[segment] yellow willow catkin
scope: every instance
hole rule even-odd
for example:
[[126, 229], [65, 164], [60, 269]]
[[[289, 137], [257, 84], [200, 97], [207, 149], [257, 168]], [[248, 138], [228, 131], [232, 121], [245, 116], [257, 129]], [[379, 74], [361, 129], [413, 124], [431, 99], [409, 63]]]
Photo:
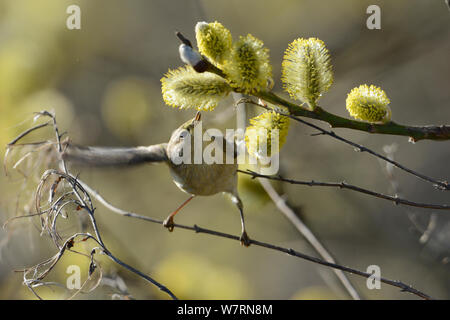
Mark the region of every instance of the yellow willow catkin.
[[381, 89], [373, 85], [368, 86], [366, 85], [362, 85], [351, 90], [346, 99], [346, 107], [351, 116], [357, 119], [373, 123], [383, 123], [388, 122], [391, 118], [391, 110], [389, 106], [390, 101], [385, 92]]
[[329, 53], [322, 40], [314, 38], [305, 39], [300, 38], [290, 43], [285, 53], [282, 64], [282, 79], [285, 90], [290, 94], [292, 98], [305, 102], [309, 105], [310, 109], [314, 109], [319, 98], [329, 89], [333, 82], [333, 76]]
[[[269, 157], [279, 152], [279, 151], [284, 144], [289, 130], [290, 119], [289, 118], [274, 111], [267, 111], [249, 120], [251, 125], [247, 128], [245, 137], [246, 145], [249, 154], [257, 158], [267, 156]], [[272, 145], [272, 138], [276, 129], [278, 132], [278, 150], [275, 150]]]
[[220, 67], [230, 53], [232, 46], [232, 37], [230, 31], [227, 29], [220, 23], [216, 21], [212, 23], [198, 22], [195, 28], [196, 35], [197, 45], [199, 49], [200, 53], [207, 57], [214, 65]]
[[171, 70], [161, 79], [163, 99], [168, 105], [182, 109], [191, 108], [208, 111], [212, 110], [216, 107], [220, 100], [230, 93], [231, 88], [226, 81], [221, 77], [209, 72], [202, 73], [198, 73], [189, 66], [185, 66], [175, 70]]
[[250, 93], [266, 89], [268, 85], [272, 80], [272, 68], [269, 61], [268, 49], [263, 47], [263, 42], [249, 34], [245, 37], [241, 36], [239, 40], [233, 46], [233, 48], [229, 58], [226, 62], [223, 69], [232, 87], [239, 89], [245, 93]]

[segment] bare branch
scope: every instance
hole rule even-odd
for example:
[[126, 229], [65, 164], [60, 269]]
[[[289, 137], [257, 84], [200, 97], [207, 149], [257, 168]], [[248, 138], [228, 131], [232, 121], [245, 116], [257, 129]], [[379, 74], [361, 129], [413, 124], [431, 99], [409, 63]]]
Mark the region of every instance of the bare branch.
[[[290, 248], [286, 248], [268, 243], [260, 241], [254, 239], [250, 239], [250, 243], [257, 246], [281, 252], [318, 264], [329, 267], [366, 278], [373, 277], [375, 275], [354, 269], [307, 255]], [[84, 186], [82, 187], [89, 192], [93, 197], [110, 210], [123, 216], [134, 218], [162, 225], [164, 221], [124, 210], [116, 207], [103, 198], [99, 193], [80, 180], [77, 181]], [[175, 223], [173, 227], [193, 231], [196, 233], [202, 233], [224, 238], [240, 241], [240, 237], [226, 233], [200, 227], [197, 225], [191, 226]], [[388, 279], [380, 277], [381, 278], [375, 278], [384, 283], [399, 288], [403, 291], [413, 294], [423, 299], [433, 299], [432, 297], [402, 282]]]
[[249, 175], [255, 178], [261, 178], [278, 181], [286, 182], [292, 184], [303, 185], [312, 187], [316, 186], [325, 187], [335, 187], [341, 189], [347, 189], [358, 192], [366, 194], [374, 197], [391, 201], [396, 205], [401, 204], [409, 206], [432, 209], [445, 210], [450, 210], [450, 205], [445, 205], [431, 204], [414, 202], [409, 200], [404, 199], [379, 193], [343, 182], [327, 182], [307, 181], [303, 181], [284, 178], [280, 176], [271, 176], [260, 174], [256, 172], [249, 170], [246, 171], [238, 170], [238, 172]]

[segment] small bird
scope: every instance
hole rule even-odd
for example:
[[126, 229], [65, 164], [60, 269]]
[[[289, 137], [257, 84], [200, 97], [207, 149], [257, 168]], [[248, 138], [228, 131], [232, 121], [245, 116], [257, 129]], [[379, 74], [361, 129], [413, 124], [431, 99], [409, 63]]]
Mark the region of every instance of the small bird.
[[[125, 148], [99, 147], [85, 147], [72, 144], [67, 140], [64, 144], [63, 159], [73, 163], [92, 166], [128, 166], [146, 163], [163, 162], [168, 164], [174, 183], [183, 191], [191, 196], [164, 220], [163, 224], [169, 231], [173, 231], [174, 225], [174, 216], [191, 200], [196, 196], [207, 196], [219, 193], [226, 193], [230, 195], [232, 200], [236, 205], [240, 213], [241, 225], [241, 233], [240, 240], [242, 245], [250, 246], [250, 239], [247, 234], [244, 220], [243, 205], [237, 190], [237, 172], [238, 166], [237, 161], [223, 161], [224, 163], [214, 163], [208, 164], [203, 161], [199, 163], [184, 163], [180, 160], [185, 150], [190, 150], [192, 156], [194, 152], [194, 129], [201, 121], [201, 115], [198, 111], [196, 116], [183, 124], [174, 131], [168, 143], [163, 143], [154, 145]], [[224, 153], [222, 159], [226, 158], [225, 146], [229, 143], [224, 137], [222, 143]]]

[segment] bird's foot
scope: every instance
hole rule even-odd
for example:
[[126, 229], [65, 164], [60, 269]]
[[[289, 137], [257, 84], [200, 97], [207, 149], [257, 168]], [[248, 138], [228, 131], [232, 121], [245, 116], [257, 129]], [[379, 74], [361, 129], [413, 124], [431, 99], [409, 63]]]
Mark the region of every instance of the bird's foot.
[[240, 237], [240, 241], [242, 246], [249, 247], [251, 243], [251, 240], [247, 234], [246, 231], [243, 231]]
[[164, 227], [168, 229], [169, 232], [172, 232], [174, 228], [174, 224], [173, 217], [168, 217], [168, 218], [164, 220], [163, 225]]

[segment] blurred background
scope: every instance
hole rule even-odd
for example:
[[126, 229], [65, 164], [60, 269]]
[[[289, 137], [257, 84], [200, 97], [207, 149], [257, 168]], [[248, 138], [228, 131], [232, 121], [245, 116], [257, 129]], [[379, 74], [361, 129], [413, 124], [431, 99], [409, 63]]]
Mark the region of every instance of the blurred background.
[[[450, 124], [450, 13], [443, 0], [362, 1], [358, 0], [203, 1], [33, 0], [0, 0], [0, 150], [3, 158], [6, 143], [32, 124], [33, 112], [44, 110], [55, 111], [60, 127], [74, 142], [85, 145], [128, 146], [166, 142], [174, 128], [193, 116], [194, 110], [182, 111], [164, 105], [159, 81], [167, 71], [181, 66], [175, 29], [195, 41], [194, 26], [199, 21], [218, 21], [231, 30], [234, 39], [249, 33], [262, 40], [270, 51], [275, 83], [274, 91], [286, 97], [279, 80], [282, 56], [289, 43], [299, 37], [317, 37], [325, 42], [331, 54], [336, 82], [320, 101], [322, 107], [341, 116], [348, 116], [345, 107], [346, 94], [354, 87], [366, 83], [383, 87], [390, 99], [394, 121], [411, 125]], [[330, 269], [259, 247], [242, 248], [238, 242], [177, 229], [171, 234], [161, 226], [118, 216], [97, 204], [97, 219], [106, 244], [115, 255], [166, 285], [182, 299], [349, 299]], [[411, 209], [349, 191], [277, 184], [277, 188], [340, 263], [365, 271], [369, 265], [379, 265], [383, 277], [399, 279], [437, 298], [450, 299], [450, 220], [447, 213], [424, 209]], [[388, 194], [397, 192], [406, 198], [421, 202], [450, 203], [449, 193], [437, 191], [430, 185], [394, 169], [390, 176], [385, 165], [369, 155], [354, 152], [352, 148], [326, 136], [311, 136], [312, 129], [292, 122], [286, 145], [281, 152], [281, 174], [295, 179], [325, 181], [343, 181]], [[166, 165], [145, 165], [137, 168], [106, 169], [73, 168], [74, 172], [118, 207], [162, 220], [188, 197], [173, 184]], [[40, 236], [38, 222], [32, 219], [13, 220], [0, 233], [0, 299], [25, 299], [36, 298], [22, 283], [22, 274], [14, 271], [37, 263], [55, 254], [57, 250], [46, 236]], [[443, 180], [450, 179], [450, 142], [421, 141], [413, 145], [404, 137], [376, 135], [337, 129], [338, 134], [382, 153], [387, 152], [401, 163], [424, 174]], [[241, 175], [239, 185], [243, 200], [250, 237], [316, 255], [299, 233], [275, 207], [257, 181]], [[217, 196], [195, 198], [176, 218], [177, 223], [202, 226], [234, 234], [240, 232], [239, 215], [229, 198]], [[165, 295], [141, 279], [105, 259], [101, 259], [106, 282], [93, 292], [76, 297], [80, 299], [108, 299], [118, 292], [118, 283], [125, 285], [131, 297], [141, 299], [168, 299]], [[0, 223], [30, 209], [26, 206], [38, 181], [32, 178], [24, 188], [19, 176], [1, 174], [0, 182]], [[350, 279], [364, 299], [412, 299], [416, 297], [383, 284], [380, 290], [367, 290], [365, 279], [349, 275]], [[231, 97], [212, 112], [202, 114], [207, 126], [233, 129], [237, 123]], [[90, 259], [68, 253], [47, 278], [65, 284], [68, 265], [80, 265], [85, 280]], [[67, 7], [72, 3], [81, 7], [81, 30], [66, 29]], [[381, 7], [381, 30], [368, 30], [366, 8], [373, 3]], [[64, 290], [42, 287], [37, 290], [44, 299], [65, 299], [68, 295]], [[51, 130], [33, 138], [51, 137]], [[67, 227], [68, 234], [76, 230], [76, 226]], [[251, 116], [259, 110], [249, 110]]]

